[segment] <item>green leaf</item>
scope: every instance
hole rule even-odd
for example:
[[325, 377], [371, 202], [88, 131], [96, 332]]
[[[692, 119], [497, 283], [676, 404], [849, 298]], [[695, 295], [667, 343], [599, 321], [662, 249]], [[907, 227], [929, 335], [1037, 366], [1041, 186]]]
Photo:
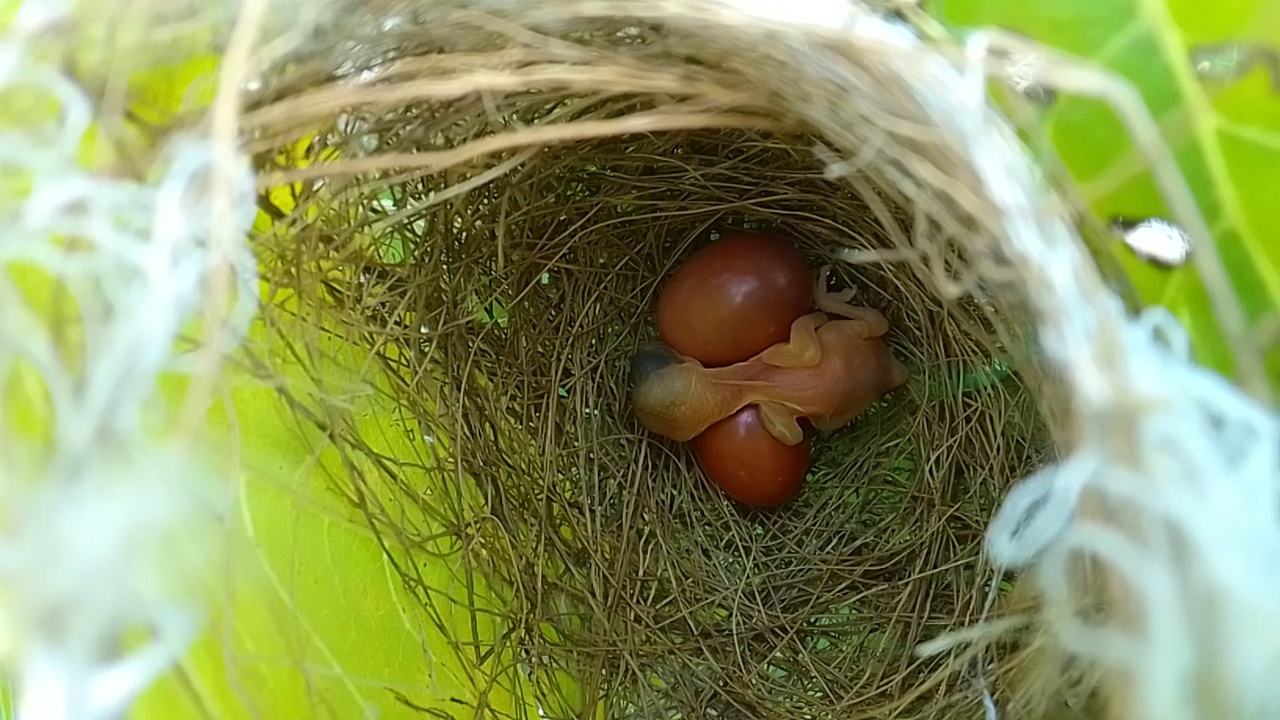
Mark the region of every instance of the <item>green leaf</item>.
[[[1280, 308], [1280, 217], [1272, 208], [1280, 194], [1280, 105], [1265, 63], [1257, 63], [1240, 76], [1201, 82], [1195, 66], [1210, 51], [1228, 42], [1227, 51], [1280, 48], [1280, 3], [1275, 0], [1225, 0], [1219, 4], [1187, 0], [1013, 0], [938, 0], [931, 9], [941, 21], [966, 28], [998, 26], [1086, 59], [1127, 79], [1137, 88], [1158, 124], [1210, 227], [1233, 285], [1232, 290], [1253, 328]], [[1170, 216], [1168, 208], [1117, 115], [1105, 103], [1086, 97], [1062, 97], [1044, 119], [1055, 149], [1100, 218]], [[1188, 328], [1199, 360], [1230, 375], [1236, 364], [1210, 306], [1206, 289], [1191, 263], [1172, 272], [1152, 268], [1117, 244], [1111, 247], [1145, 302], [1166, 305]], [[1280, 379], [1280, 367], [1273, 364], [1272, 383]]]
[[[412, 557], [394, 547], [385, 552], [363, 516], [333, 489], [350, 487], [349, 470], [325, 433], [300, 423], [273, 383], [260, 382], [230, 367], [222, 379], [221, 402], [210, 411], [195, 460], [229, 480], [241, 503], [226, 525], [224, 573], [215, 579], [206, 631], [178, 666], [147, 692], [129, 713], [131, 718], [200, 719], [343, 717], [422, 717], [412, 706], [449, 712], [482, 706], [508, 713], [518, 703], [509, 690], [491, 683], [513, 665], [508, 652], [477, 660], [475, 648], [499, 647], [504, 627], [486, 620], [496, 599], [482, 583], [474, 580], [468, 593], [458, 550], [444, 541]], [[4, 446], [14, 471], [38, 468], [40, 451], [50, 442], [51, 411], [41, 379], [27, 367], [0, 385], [4, 424], [18, 442]], [[382, 456], [412, 459], [418, 439], [405, 432], [409, 425], [382, 392], [353, 397], [351, 407], [362, 435]], [[29, 270], [15, 276], [26, 300], [44, 317], [56, 317], [55, 286], [51, 277]], [[410, 594], [390, 561], [414, 563], [425, 585], [437, 590], [426, 599]], [[169, 407], [176, 407], [189, 386], [184, 377], [165, 377], [159, 388]], [[401, 506], [395, 518], [448, 538], [443, 528]], [[355, 348], [322, 347], [320, 353], [358, 367], [364, 354]], [[404, 471], [403, 480], [429, 494], [444, 478]], [[280, 367], [289, 388], [305, 387], [306, 377], [281, 354]], [[370, 482], [369, 495], [394, 508], [391, 489]], [[63, 328], [68, 356], [74, 358], [81, 347], [69, 323]], [[8, 685], [0, 683], [0, 717], [8, 717]], [[262, 343], [265, 333], [257, 325], [251, 342]], [[358, 465], [373, 481], [380, 475]]]
[[[403, 491], [377, 485], [378, 474], [372, 464], [356, 462], [354, 469], [368, 479], [369, 504], [389, 508], [399, 522], [443, 539], [426, 553], [410, 555], [393, 546], [385, 550], [363, 516], [333, 490], [351, 487], [352, 469], [322, 431], [301, 423], [274, 386], [231, 371], [227, 374], [229, 404], [221, 404], [210, 413], [207, 443], [219, 457], [234, 457], [240, 474], [238, 516], [229, 531], [227, 573], [218, 588], [210, 627], [176, 671], [161, 681], [135, 706], [134, 718], [371, 717], [421, 717], [422, 707], [450, 715], [461, 709], [483, 707], [510, 712], [517, 703], [509, 689], [492, 684], [513, 666], [512, 658], [499, 651], [484, 661], [477, 656], [486, 648], [496, 647], [505, 628], [488, 619], [496, 599], [479, 579], [464, 577], [460, 548], [441, 524], [405, 505]], [[413, 459], [420, 439], [383, 392], [367, 392], [350, 399], [363, 438], [383, 457]], [[427, 598], [409, 592], [392, 562], [414, 566], [430, 592]], [[298, 366], [280, 361], [286, 383], [296, 392], [308, 385]], [[442, 478], [424, 474], [399, 478], [431, 495]], [[362, 357], [358, 349], [333, 344], [321, 353], [354, 363]], [[176, 400], [186, 388], [182, 379], [168, 378], [163, 389]], [[251, 342], [262, 342], [264, 334], [259, 325]]]
[[483, 325], [491, 325], [496, 323], [499, 327], [504, 328], [508, 327], [509, 319], [507, 305], [499, 298], [495, 297], [487, 303], [483, 303], [478, 294], [473, 293], [471, 300], [472, 305], [476, 308], [474, 315], [476, 322]]

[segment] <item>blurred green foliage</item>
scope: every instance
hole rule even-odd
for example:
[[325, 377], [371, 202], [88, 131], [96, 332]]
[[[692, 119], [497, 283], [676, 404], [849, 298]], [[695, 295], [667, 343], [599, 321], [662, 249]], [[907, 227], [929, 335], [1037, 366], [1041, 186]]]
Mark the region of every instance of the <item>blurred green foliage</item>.
[[[1280, 304], [1280, 218], [1273, 205], [1280, 199], [1280, 98], [1275, 49], [1280, 46], [1280, 0], [1070, 0], [933, 0], [925, 9], [952, 28], [1001, 27], [1074, 55], [1120, 75], [1133, 84], [1147, 104], [1200, 206], [1251, 326], [1257, 333], [1274, 321]], [[1066, 168], [1082, 188], [1084, 198], [1101, 219], [1169, 216], [1169, 209], [1117, 114], [1105, 103], [1093, 98], [1061, 95], [1044, 117], [1044, 129]], [[1118, 242], [1108, 245], [1146, 303], [1164, 305], [1177, 315], [1191, 335], [1198, 359], [1231, 376], [1236, 365], [1210, 306], [1204, 285], [1191, 263], [1169, 271], [1142, 262]], [[1272, 352], [1267, 365], [1273, 386], [1280, 380], [1280, 360]]]

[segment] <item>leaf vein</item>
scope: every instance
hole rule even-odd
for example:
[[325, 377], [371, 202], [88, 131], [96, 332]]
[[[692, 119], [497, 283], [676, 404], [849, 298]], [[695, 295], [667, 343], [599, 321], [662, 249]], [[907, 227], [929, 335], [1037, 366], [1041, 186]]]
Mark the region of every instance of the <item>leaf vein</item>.
[[1198, 84], [1193, 74], [1181, 33], [1163, 0], [1142, 0], [1141, 7], [1165, 56], [1184, 102], [1190, 111], [1190, 122], [1192, 134], [1201, 150], [1210, 179], [1223, 213], [1237, 232], [1273, 304], [1280, 305], [1280, 273], [1268, 261], [1251, 226], [1246, 219], [1223, 156], [1217, 134], [1221, 121]]

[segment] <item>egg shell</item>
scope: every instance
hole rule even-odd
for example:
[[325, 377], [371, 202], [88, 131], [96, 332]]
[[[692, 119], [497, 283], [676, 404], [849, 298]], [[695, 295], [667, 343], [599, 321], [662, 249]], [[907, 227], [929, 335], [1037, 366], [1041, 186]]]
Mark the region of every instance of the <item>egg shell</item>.
[[661, 291], [656, 309], [659, 338], [678, 353], [696, 359], [707, 367], [719, 367], [747, 360], [773, 345], [789, 339], [791, 323], [814, 308], [814, 276], [801, 251], [787, 239], [769, 233], [740, 231], [729, 233], [694, 253], [673, 273]]
[[810, 441], [808, 434], [798, 445], [788, 446], [773, 437], [761, 423], [757, 406], [751, 405], [718, 422], [690, 441], [696, 459], [706, 475], [730, 497], [747, 506], [758, 508], [776, 507], [793, 498], [801, 487], [810, 463]]

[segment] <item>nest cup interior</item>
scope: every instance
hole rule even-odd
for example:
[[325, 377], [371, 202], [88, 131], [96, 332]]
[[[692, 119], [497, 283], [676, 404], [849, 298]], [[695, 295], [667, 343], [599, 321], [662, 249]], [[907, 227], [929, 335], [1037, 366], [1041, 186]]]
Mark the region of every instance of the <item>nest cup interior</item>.
[[[1008, 485], [1044, 462], [1051, 445], [1011, 353], [998, 340], [1002, 313], [944, 294], [910, 239], [914, 214], [896, 194], [828, 175], [814, 149], [823, 139], [800, 128], [794, 131], [693, 128], [514, 147], [431, 172], [376, 172], [342, 176], [276, 213], [289, 233], [258, 239], [271, 252], [266, 278], [301, 295], [303, 314], [359, 344], [374, 369], [391, 379], [392, 399], [414, 422], [418, 457], [377, 459], [392, 489], [369, 519], [388, 545], [414, 552], [442, 532], [462, 547], [461, 562], [500, 589], [500, 605], [471, 611], [499, 623], [525, 674], [562, 670], [580, 687], [579, 697], [542, 702], [549, 716], [578, 715], [586, 703], [605, 702], [608, 717], [862, 717], [972, 712], [977, 699], [969, 680], [948, 668], [946, 658], [923, 660], [913, 654], [914, 644], [979, 617], [990, 594], [978, 559], [985, 523]], [[632, 418], [627, 372], [634, 349], [653, 337], [656, 296], [674, 267], [721, 232], [740, 228], [769, 230], [794, 240], [815, 267], [831, 262], [833, 288], [855, 287], [854, 303], [879, 308], [891, 322], [890, 343], [912, 372], [910, 381], [843, 429], [815, 438], [811, 469], [799, 496], [779, 509], [753, 512], [736, 504], [704, 478], [688, 447], [650, 435]], [[541, 91], [345, 111], [313, 147], [334, 147], [344, 154], [433, 152], [511, 130], [643, 113], [666, 102], [662, 97], [604, 98]], [[344, 412], [337, 398], [324, 410], [331, 426]], [[559, 683], [534, 681], [547, 697], [561, 692]], [[411, 567], [405, 567], [407, 585], [427, 582]], [[343, 447], [360, 453], [360, 437], [351, 433]], [[432, 530], [404, 519], [433, 517]], [[374, 482], [353, 473], [350, 484]]]

